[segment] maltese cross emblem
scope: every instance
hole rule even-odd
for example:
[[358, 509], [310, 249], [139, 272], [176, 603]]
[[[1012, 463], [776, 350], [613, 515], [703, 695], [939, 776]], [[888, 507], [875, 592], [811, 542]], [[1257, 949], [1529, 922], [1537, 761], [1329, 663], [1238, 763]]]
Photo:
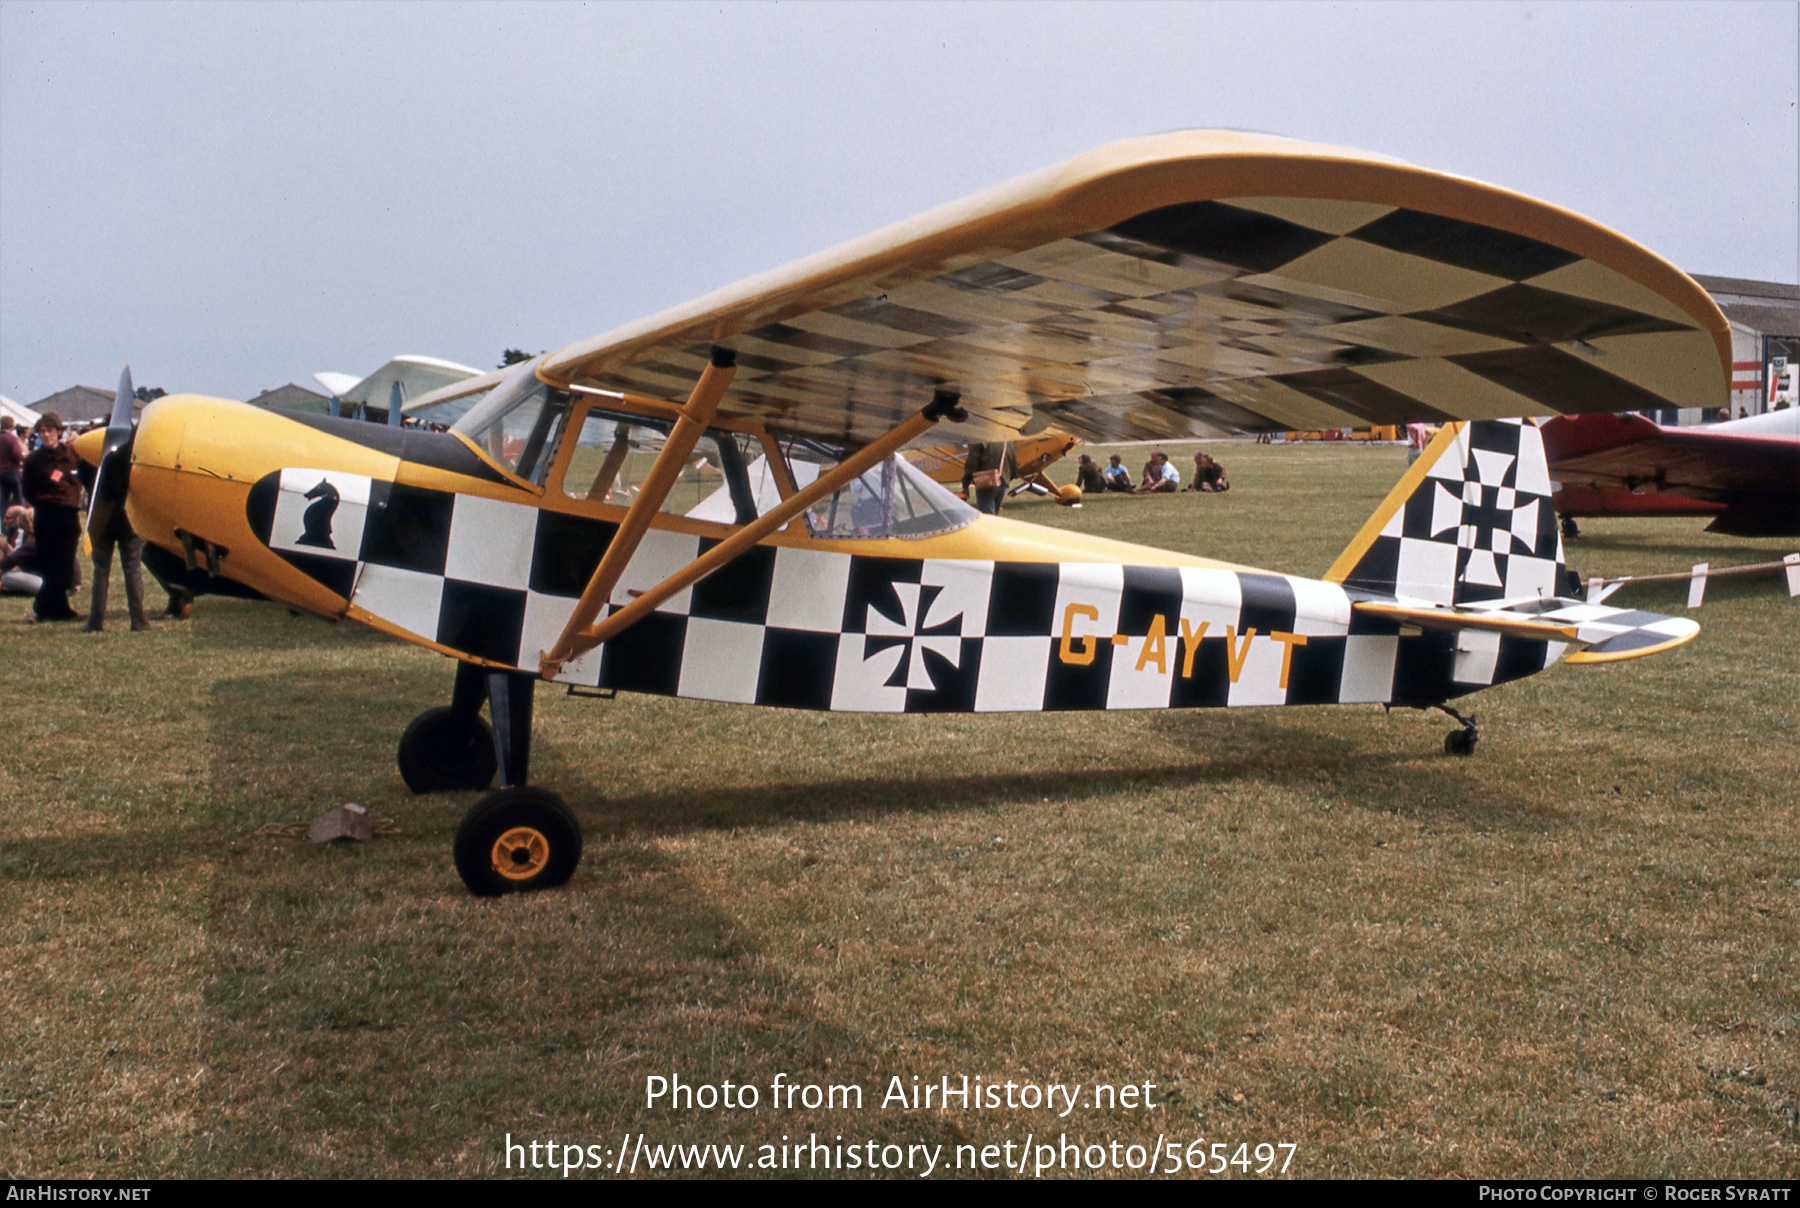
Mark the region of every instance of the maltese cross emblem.
[[896, 620], [871, 603], [865, 616], [865, 663], [872, 663], [893, 649], [898, 651], [884, 685], [911, 689], [936, 690], [924, 656], [927, 650], [954, 668], [960, 668], [962, 611], [941, 619], [931, 614], [943, 587], [899, 582], [890, 585], [900, 603], [901, 616]]

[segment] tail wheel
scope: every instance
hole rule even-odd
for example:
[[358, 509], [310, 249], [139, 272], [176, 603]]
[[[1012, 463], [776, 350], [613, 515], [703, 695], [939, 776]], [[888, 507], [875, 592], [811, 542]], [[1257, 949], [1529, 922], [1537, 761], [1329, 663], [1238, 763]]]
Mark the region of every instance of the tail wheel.
[[453, 851], [457, 871], [471, 892], [481, 897], [553, 887], [567, 882], [580, 861], [582, 843], [579, 824], [558, 796], [539, 787], [512, 787], [489, 794], [467, 812], [455, 836]]
[[1447, 754], [1462, 756], [1472, 755], [1479, 737], [1478, 733], [1472, 729], [1462, 729], [1449, 732], [1444, 740], [1444, 749]]
[[396, 758], [404, 781], [415, 794], [485, 788], [493, 781], [498, 765], [492, 728], [478, 715], [460, 713], [447, 707], [437, 707], [420, 714], [407, 727], [400, 740]]

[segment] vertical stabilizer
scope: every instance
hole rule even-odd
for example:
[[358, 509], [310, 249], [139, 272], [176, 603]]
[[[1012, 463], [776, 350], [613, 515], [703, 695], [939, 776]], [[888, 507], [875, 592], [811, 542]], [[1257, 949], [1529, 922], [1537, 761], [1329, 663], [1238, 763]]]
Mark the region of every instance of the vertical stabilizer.
[[1563, 554], [1541, 433], [1531, 421], [1500, 420], [1446, 424], [1324, 577], [1363, 592], [1441, 606], [1557, 595], [1562, 576]]

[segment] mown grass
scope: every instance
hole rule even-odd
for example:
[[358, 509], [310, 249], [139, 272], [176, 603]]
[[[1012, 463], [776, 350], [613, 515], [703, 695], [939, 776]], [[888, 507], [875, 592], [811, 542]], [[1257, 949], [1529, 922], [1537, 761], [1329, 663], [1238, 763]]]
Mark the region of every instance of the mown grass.
[[[449, 837], [475, 794], [410, 797], [393, 767], [393, 744], [408, 717], [447, 696], [449, 663], [357, 628], [292, 617], [278, 606], [204, 598], [194, 620], [148, 636], [20, 625], [27, 602], [6, 598], [0, 816], [0, 1172], [10, 1176], [471, 1175], [497, 1171], [503, 1135], [613, 1146], [628, 1129], [658, 1141], [776, 1142], [784, 1135], [987, 1144], [1036, 1135], [1299, 1143], [1293, 1175], [1792, 1177], [1800, 1168], [1800, 750], [1796, 605], [1770, 580], [1712, 583], [1696, 643], [1652, 660], [1551, 672], [1474, 697], [1484, 740], [1471, 760], [1441, 755], [1445, 718], [1374, 708], [943, 718], [835, 717], [632, 697], [597, 703], [541, 693], [534, 778], [564, 793], [587, 832], [586, 859], [567, 890], [489, 903], [467, 897], [448, 862]], [[1028, 503], [1010, 514], [1301, 574], [1320, 574], [1401, 472], [1399, 449], [1226, 446], [1230, 495], [1095, 500], [1077, 512]], [[1156, 1111], [883, 1112], [877, 1105], [889, 1075], [1158, 1084]], [[1789, 546], [1704, 535], [1701, 521], [1591, 522], [1570, 557], [1584, 575], [1766, 560]], [[645, 1076], [678, 1072], [689, 1082], [862, 1082], [863, 1111], [646, 1111]], [[398, 822], [400, 834], [329, 849], [255, 832], [353, 799]], [[1639, 588], [1629, 602], [1680, 612], [1686, 591]]]

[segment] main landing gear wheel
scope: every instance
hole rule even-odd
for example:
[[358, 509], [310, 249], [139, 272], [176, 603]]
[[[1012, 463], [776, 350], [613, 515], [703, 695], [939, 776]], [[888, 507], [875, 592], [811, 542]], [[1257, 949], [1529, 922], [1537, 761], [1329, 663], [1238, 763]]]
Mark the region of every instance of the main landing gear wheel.
[[1478, 731], [1471, 729], [1453, 730], [1447, 734], [1444, 741], [1444, 749], [1447, 754], [1462, 756], [1472, 755], [1479, 737]]
[[486, 788], [494, 779], [498, 764], [494, 736], [489, 724], [478, 715], [440, 706], [423, 712], [408, 725], [399, 742], [397, 757], [401, 776], [410, 790], [417, 793]]
[[521, 786], [501, 789], [486, 796], [469, 810], [458, 828], [452, 849], [458, 874], [474, 895], [487, 897], [552, 887], [567, 882], [580, 860], [582, 842], [579, 825], [571, 812], [557, 795], [540, 788]]
[[1479, 738], [1479, 733], [1474, 715], [1465, 716], [1447, 705], [1438, 704], [1431, 707], [1447, 714], [1462, 724], [1463, 729], [1452, 731], [1446, 735], [1444, 742], [1444, 750], [1446, 754], [1458, 756], [1472, 756]]

